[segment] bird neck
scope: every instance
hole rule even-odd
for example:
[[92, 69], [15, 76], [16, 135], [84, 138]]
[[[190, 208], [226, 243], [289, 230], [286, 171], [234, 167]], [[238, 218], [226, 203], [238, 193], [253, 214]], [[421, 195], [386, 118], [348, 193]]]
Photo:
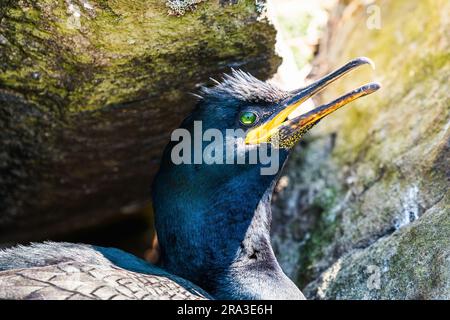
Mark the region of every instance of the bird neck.
[[217, 298], [230, 299], [282, 299], [291, 297], [299, 298], [301, 294], [299, 290], [283, 273], [274, 255], [270, 241], [271, 210], [270, 203], [273, 190], [276, 180], [273, 176], [260, 176], [251, 169], [233, 179], [220, 183], [213, 188], [203, 188], [207, 182], [198, 181], [195, 187], [185, 179], [193, 176], [173, 170], [160, 173], [157, 179], [165, 183], [154, 183], [154, 201], [157, 233], [161, 248], [163, 265], [168, 271], [192, 281]]
[[224, 275], [222, 275], [218, 286], [209, 289], [212, 295], [220, 299], [275, 300], [304, 299], [304, 296], [291, 280], [284, 274], [276, 258], [271, 245], [270, 232], [270, 227], [272, 215], [271, 210], [271, 199], [275, 183], [275, 179], [263, 195], [253, 215], [242, 242], [235, 256], [236, 257], [229, 266]]

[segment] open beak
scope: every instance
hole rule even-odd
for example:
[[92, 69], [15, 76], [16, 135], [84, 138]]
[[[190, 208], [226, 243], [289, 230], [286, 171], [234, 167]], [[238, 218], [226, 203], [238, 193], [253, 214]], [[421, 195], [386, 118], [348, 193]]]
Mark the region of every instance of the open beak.
[[345, 105], [359, 98], [377, 91], [381, 86], [377, 83], [370, 83], [360, 87], [342, 96], [330, 103], [318, 107], [307, 113], [289, 120], [287, 120], [290, 114], [296, 110], [298, 106], [325, 88], [330, 84], [343, 76], [349, 72], [363, 65], [368, 64], [374, 68], [374, 63], [369, 59], [364, 57], [360, 57], [349, 62], [345, 65], [310, 85], [304, 88], [293, 91], [291, 96], [281, 103], [278, 111], [262, 124], [248, 131], [245, 140], [246, 144], [257, 144], [265, 142], [276, 142], [281, 147], [289, 148], [293, 146], [300, 138], [307, 131], [324, 117], [335, 111]]

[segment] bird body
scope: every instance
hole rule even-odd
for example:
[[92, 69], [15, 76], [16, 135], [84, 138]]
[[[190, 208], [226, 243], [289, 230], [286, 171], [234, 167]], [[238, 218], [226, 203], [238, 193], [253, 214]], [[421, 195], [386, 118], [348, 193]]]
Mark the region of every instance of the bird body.
[[[189, 153], [204, 156], [207, 150], [211, 159], [221, 154], [218, 150], [232, 149], [232, 159], [209, 162], [196, 159], [192, 162], [174, 161], [174, 151], [179, 151], [179, 141], [170, 141], [163, 154], [160, 168], [154, 180], [152, 191], [156, 228], [161, 251], [162, 269], [117, 249], [65, 243], [47, 243], [16, 247], [0, 251], [0, 298], [28, 298], [107, 299], [122, 298], [201, 299], [205, 298], [226, 299], [304, 299], [303, 295], [293, 282], [284, 274], [275, 256], [270, 242], [271, 198], [275, 184], [292, 148], [302, 135], [327, 115], [353, 100], [376, 91], [380, 85], [370, 84], [359, 88], [328, 104], [292, 119], [287, 118], [300, 104], [346, 73], [364, 64], [372, 64], [367, 58], [358, 58], [307, 87], [288, 93], [240, 71], [236, 71], [212, 88], [204, 88], [198, 106], [178, 129], [187, 134], [187, 142], [180, 159]], [[264, 171], [264, 161], [238, 161], [251, 158], [252, 152], [264, 149], [279, 162], [275, 171]], [[214, 149], [208, 149], [213, 144], [206, 141], [196, 142], [195, 135], [199, 121], [203, 131], [215, 130]], [[229, 135], [230, 129], [243, 135]]]

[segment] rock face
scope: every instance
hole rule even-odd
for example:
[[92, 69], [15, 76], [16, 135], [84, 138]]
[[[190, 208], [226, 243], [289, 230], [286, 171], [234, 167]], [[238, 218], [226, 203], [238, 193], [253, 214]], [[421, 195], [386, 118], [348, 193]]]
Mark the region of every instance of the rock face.
[[104, 1], [84, 0], [47, 1], [22, 0], [1, 2], [0, 15], [0, 243], [39, 239], [98, 224], [108, 220], [131, 215], [149, 203], [151, 182], [163, 148], [169, 139], [170, 133], [192, 109], [196, 101], [189, 93], [232, 67], [244, 69], [266, 79], [275, 71], [281, 60], [274, 53], [275, 31], [266, 19], [261, 19], [260, 8], [253, 0], [235, 1], [210, 1], [198, 4], [179, 17], [169, 14], [165, 1], [149, 0]]
[[450, 73], [450, 21], [448, 15], [450, 5], [448, 1], [401, 1], [377, 1], [375, 5], [364, 6], [358, 1], [339, 5], [332, 15], [329, 34], [321, 45], [320, 64], [327, 62], [324, 73], [357, 56], [367, 56], [373, 59], [377, 67], [375, 73], [368, 68], [357, 72], [333, 85], [321, 97], [321, 102], [325, 102], [374, 78], [382, 83], [382, 89], [372, 96], [357, 101], [322, 121], [292, 155], [278, 186], [278, 192], [274, 200], [274, 246], [284, 268], [297, 282], [308, 298], [329, 299], [393, 299], [450, 298], [450, 201], [449, 197], [450, 177], [450, 95], [448, 88]]

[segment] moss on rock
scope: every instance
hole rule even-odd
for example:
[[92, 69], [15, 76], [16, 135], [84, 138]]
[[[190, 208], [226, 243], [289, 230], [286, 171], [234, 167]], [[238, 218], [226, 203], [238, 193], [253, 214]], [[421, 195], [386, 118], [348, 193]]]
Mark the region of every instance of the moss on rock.
[[448, 205], [450, 200], [447, 196], [426, 212], [422, 218], [386, 237], [379, 240], [368, 248], [360, 250], [356, 249], [341, 257], [335, 262], [316, 280], [308, 285], [305, 290], [308, 296], [321, 299], [450, 299], [450, 237], [450, 209]]
[[192, 109], [196, 101], [189, 93], [233, 67], [246, 69], [261, 78], [267, 78], [275, 71], [281, 60], [274, 54], [275, 30], [260, 14], [254, 0], [242, 0], [230, 5], [218, 0], [201, 3], [196, 9], [178, 17], [168, 15], [165, 1], [149, 0], [65, 0], [51, 1], [22, 0], [2, 2], [0, 22], [0, 139], [2, 146], [0, 153], [0, 242], [36, 239], [100, 223], [106, 219], [125, 217], [148, 204], [152, 177], [158, 165], [160, 154], [171, 132]]

